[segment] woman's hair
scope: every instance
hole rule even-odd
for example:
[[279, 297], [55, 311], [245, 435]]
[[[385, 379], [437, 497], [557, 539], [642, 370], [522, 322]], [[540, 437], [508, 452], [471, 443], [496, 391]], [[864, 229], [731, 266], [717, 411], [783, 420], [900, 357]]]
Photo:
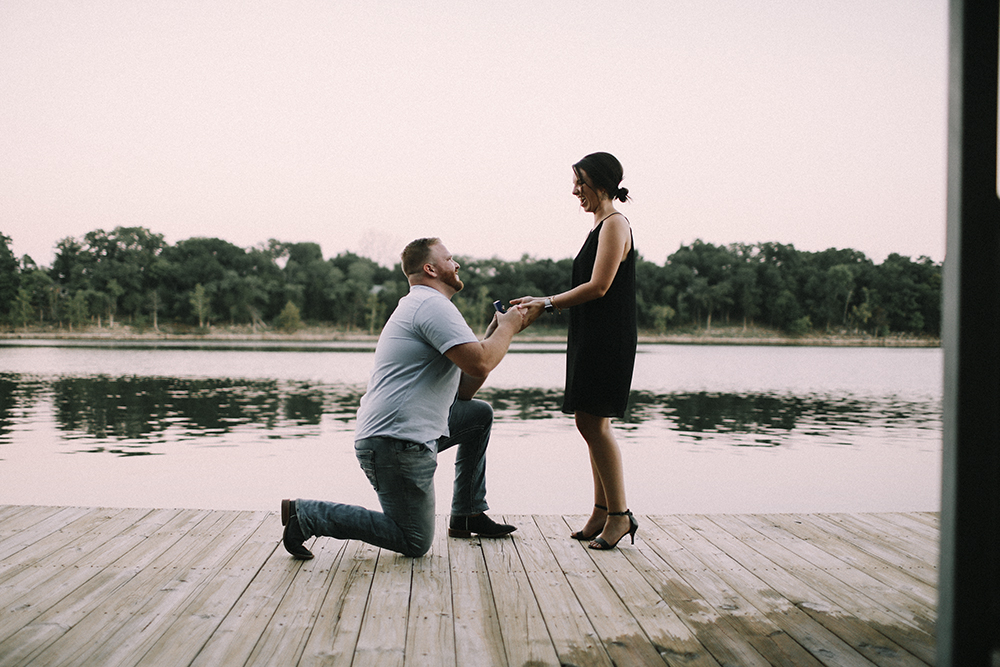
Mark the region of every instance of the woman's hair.
[[430, 250], [431, 246], [440, 243], [440, 238], [434, 237], [427, 237], [414, 240], [409, 243], [404, 249], [401, 254], [402, 269], [405, 275], [408, 276], [421, 272], [423, 266], [430, 257]]
[[617, 199], [624, 203], [629, 197], [629, 192], [627, 188], [621, 188], [620, 183], [623, 177], [623, 168], [619, 161], [611, 154], [604, 152], [597, 152], [588, 155], [572, 166], [579, 178], [581, 170], [585, 171], [595, 189], [605, 191], [612, 200]]

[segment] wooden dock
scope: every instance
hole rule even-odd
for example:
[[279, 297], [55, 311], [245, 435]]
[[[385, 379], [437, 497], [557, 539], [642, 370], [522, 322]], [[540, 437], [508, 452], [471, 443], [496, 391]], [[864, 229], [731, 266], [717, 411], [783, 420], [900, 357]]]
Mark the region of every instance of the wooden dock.
[[358, 542], [321, 538], [313, 541], [314, 561], [293, 561], [279, 545], [281, 529], [277, 512], [0, 506], [0, 665], [184, 666], [287, 665], [450, 665], [459, 667], [487, 665], [722, 665], [742, 667], [761, 665], [933, 665], [939, 515], [926, 513], [641, 516], [636, 543], [610, 552], [594, 552], [567, 537], [585, 518], [554, 516], [506, 516], [520, 528], [512, 537], [494, 540], [447, 539], [443, 516], [430, 554], [414, 560]]

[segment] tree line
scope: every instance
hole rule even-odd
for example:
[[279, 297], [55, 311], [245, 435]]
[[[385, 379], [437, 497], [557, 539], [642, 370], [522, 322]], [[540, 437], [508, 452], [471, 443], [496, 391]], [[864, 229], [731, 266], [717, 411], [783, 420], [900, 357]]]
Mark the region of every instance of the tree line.
[[[390, 268], [347, 251], [325, 260], [318, 244], [272, 241], [247, 249], [218, 238], [193, 237], [171, 245], [160, 235], [142, 227], [118, 227], [109, 232], [100, 229], [58, 241], [52, 266], [39, 266], [29, 257], [15, 258], [10, 248], [11, 238], [0, 232], [0, 316], [8, 327], [51, 326], [69, 329], [127, 323], [135, 327], [206, 327], [225, 324], [293, 330], [305, 323], [330, 325], [349, 331], [378, 332], [408, 286], [398, 263]], [[769, 327], [797, 335], [815, 331], [842, 333], [940, 335], [942, 265], [924, 256], [915, 260], [894, 253], [878, 265], [858, 251], [840, 248], [808, 253], [780, 243], [714, 245], [698, 240], [680, 247], [660, 265], [640, 257], [637, 262], [638, 320], [641, 330], [658, 332], [722, 324]], [[516, 261], [457, 257], [466, 288], [453, 299], [472, 326], [483, 330], [492, 316], [492, 302], [527, 295], [549, 295], [569, 289], [572, 259], [538, 259], [525, 255]], [[540, 319], [542, 327], [563, 328], [565, 317]]]

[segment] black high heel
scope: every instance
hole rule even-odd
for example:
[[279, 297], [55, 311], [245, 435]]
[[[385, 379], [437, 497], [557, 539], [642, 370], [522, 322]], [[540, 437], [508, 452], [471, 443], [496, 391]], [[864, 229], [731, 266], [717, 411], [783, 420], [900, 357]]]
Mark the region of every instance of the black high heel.
[[610, 544], [601, 537], [596, 537], [588, 547], [595, 550], [610, 550], [614, 549], [626, 534], [630, 536], [631, 543], [634, 544], [634, 537], [638, 527], [638, 522], [629, 509], [623, 512], [608, 513], [608, 516], [628, 516], [630, 523], [629, 531], [621, 536], [614, 544]]
[[[571, 538], [576, 540], [583, 541], [591, 541], [599, 535], [601, 531], [600, 528], [598, 531], [590, 535], [586, 535], [582, 534], [582, 531], [577, 531], [571, 534]], [[595, 508], [607, 511], [607, 507], [601, 505], [595, 504]]]

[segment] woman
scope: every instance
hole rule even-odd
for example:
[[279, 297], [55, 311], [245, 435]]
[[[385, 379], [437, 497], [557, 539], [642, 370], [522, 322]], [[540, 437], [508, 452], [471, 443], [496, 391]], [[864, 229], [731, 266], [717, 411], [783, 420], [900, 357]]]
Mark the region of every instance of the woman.
[[532, 320], [546, 311], [555, 312], [569, 308], [570, 319], [567, 342], [566, 389], [562, 412], [574, 414], [577, 427], [588, 445], [594, 482], [595, 507], [583, 529], [571, 535], [575, 539], [590, 541], [591, 549], [613, 549], [627, 533], [633, 542], [638, 523], [627, 507], [621, 453], [611, 428], [610, 417], [623, 417], [627, 407], [637, 343], [635, 273], [636, 256], [629, 221], [615, 208], [614, 201], [628, 201], [628, 189], [619, 186], [624, 172], [618, 160], [608, 153], [592, 153], [573, 166], [574, 178], [573, 194], [579, 198], [582, 208], [593, 215], [593, 225], [586, 241], [573, 263], [571, 290], [548, 297], [523, 297], [510, 302], [528, 306], [527, 319]]

